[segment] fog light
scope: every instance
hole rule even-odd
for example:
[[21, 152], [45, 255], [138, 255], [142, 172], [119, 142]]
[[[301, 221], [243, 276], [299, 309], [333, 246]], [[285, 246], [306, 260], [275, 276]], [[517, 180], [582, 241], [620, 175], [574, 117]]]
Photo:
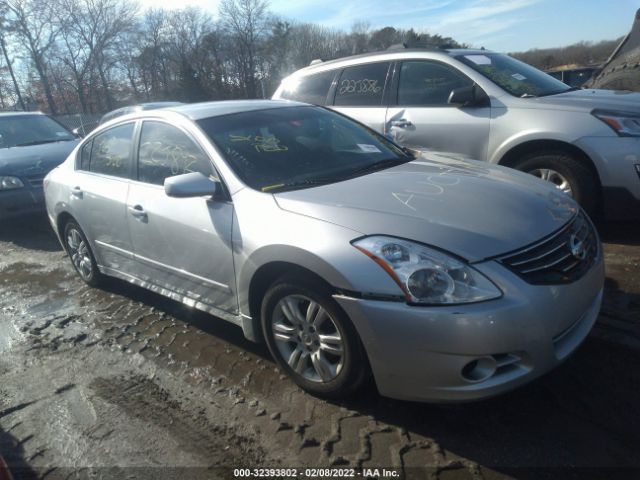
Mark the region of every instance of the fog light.
[[465, 365], [462, 369], [461, 374], [463, 378], [467, 381], [475, 383], [484, 381], [494, 375], [497, 367], [495, 359], [491, 357], [483, 357], [478, 359], [473, 360]]

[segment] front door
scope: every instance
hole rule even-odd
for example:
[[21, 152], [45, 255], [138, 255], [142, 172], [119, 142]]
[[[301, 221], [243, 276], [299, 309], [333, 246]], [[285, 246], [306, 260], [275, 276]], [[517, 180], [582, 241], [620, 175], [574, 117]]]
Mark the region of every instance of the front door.
[[414, 147], [425, 147], [431, 150], [458, 153], [474, 159], [486, 160], [490, 125], [490, 106], [474, 107], [458, 107], [447, 103], [452, 89], [473, 85], [473, 81], [453, 67], [440, 62], [427, 60], [412, 60], [402, 62], [398, 71], [397, 101], [391, 103], [386, 116], [385, 133], [389, 134], [402, 145]]
[[181, 296], [185, 302], [200, 302], [233, 313], [237, 312], [237, 304], [231, 242], [231, 235], [234, 211], [230, 201], [202, 197], [190, 198], [174, 198], [166, 196], [163, 185], [165, 178], [191, 172], [200, 172], [208, 176], [216, 175], [210, 159], [188, 134], [177, 127], [158, 121], [144, 121], [141, 129], [137, 160], [137, 180], [131, 183], [127, 204], [127, 216], [135, 253], [137, 276], [157, 287], [168, 289]]

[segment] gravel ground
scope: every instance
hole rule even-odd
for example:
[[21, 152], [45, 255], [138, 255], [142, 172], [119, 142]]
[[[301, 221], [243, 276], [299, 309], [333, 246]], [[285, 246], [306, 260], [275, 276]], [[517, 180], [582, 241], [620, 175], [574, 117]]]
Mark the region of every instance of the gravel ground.
[[381, 399], [373, 386], [346, 402], [327, 402], [305, 394], [276, 369], [265, 348], [245, 340], [239, 328], [123, 282], [113, 280], [102, 290], [88, 288], [77, 278], [44, 218], [1, 225], [0, 236], [0, 451], [17, 478], [232, 478], [233, 467], [323, 466], [396, 467], [407, 478], [628, 478], [640, 474], [640, 339], [640, 227], [635, 224], [604, 225], [600, 229], [606, 244], [607, 283], [603, 311], [591, 336], [567, 362], [547, 376], [512, 393], [483, 402], [454, 406], [438, 406]]

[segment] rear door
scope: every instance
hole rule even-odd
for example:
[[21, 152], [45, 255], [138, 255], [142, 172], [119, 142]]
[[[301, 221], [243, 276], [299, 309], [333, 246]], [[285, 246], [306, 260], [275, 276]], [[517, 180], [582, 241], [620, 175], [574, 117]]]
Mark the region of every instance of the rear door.
[[101, 266], [115, 269], [122, 272], [128, 272], [133, 262], [132, 246], [127, 223], [126, 202], [133, 165], [132, 158], [132, 151], [135, 123], [131, 122], [113, 127], [97, 135], [83, 146], [71, 188], [70, 205], [81, 227], [93, 245], [98, 262]]
[[332, 108], [365, 124], [377, 131], [382, 133], [384, 131], [386, 111], [385, 98], [385, 89], [390, 72], [391, 62], [375, 62], [347, 67], [341, 73], [335, 86], [334, 100]]
[[490, 125], [490, 105], [469, 107], [458, 107], [447, 103], [452, 89], [474, 85], [473, 81], [454, 67], [441, 62], [430, 60], [411, 60], [400, 62], [397, 66], [393, 82], [393, 91], [386, 117], [385, 131], [401, 144], [406, 146], [423, 147], [438, 151], [459, 153], [475, 159], [486, 160]]
[[197, 172], [217, 178], [213, 165], [202, 149], [184, 129], [156, 120], [146, 120], [142, 122], [137, 152], [137, 166], [136, 181], [132, 182], [129, 192], [127, 210], [127, 219], [132, 238], [136, 262], [136, 276], [158, 287], [168, 289], [184, 297], [184, 301], [197, 301], [235, 314], [237, 308], [231, 239], [234, 212], [232, 203], [224, 198], [215, 199], [203, 197], [189, 198], [173, 198], [166, 195], [163, 187], [165, 178], [186, 173]]

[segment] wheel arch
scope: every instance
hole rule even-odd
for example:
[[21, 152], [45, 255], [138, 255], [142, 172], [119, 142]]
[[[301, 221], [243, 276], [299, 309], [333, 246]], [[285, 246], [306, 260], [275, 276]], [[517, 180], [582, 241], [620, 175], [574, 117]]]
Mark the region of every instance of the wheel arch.
[[[251, 276], [248, 283], [248, 287], [243, 310], [248, 311], [250, 319], [246, 318], [243, 324], [243, 328], [245, 335], [250, 340], [262, 343], [264, 339], [262, 334], [260, 314], [262, 300], [269, 287], [277, 280], [287, 275], [295, 275], [310, 279], [319, 282], [324, 285], [329, 292], [335, 292], [339, 290], [322, 276], [310, 268], [299, 264], [284, 260], [275, 260], [264, 264], [257, 268]], [[246, 325], [247, 320], [251, 325]]]
[[500, 165], [513, 168], [522, 157], [529, 154], [537, 152], [559, 151], [569, 154], [577, 160], [587, 165], [594, 175], [600, 187], [602, 185], [597, 167], [588, 154], [583, 150], [571, 143], [565, 141], [552, 139], [536, 139], [523, 142], [512, 147], [504, 153], [497, 163]]
[[66, 252], [66, 244], [64, 241], [64, 231], [66, 224], [70, 221], [75, 221], [77, 224], [77, 221], [73, 215], [64, 209], [63, 211], [59, 212], [55, 220], [57, 232], [60, 242], [65, 250]]

